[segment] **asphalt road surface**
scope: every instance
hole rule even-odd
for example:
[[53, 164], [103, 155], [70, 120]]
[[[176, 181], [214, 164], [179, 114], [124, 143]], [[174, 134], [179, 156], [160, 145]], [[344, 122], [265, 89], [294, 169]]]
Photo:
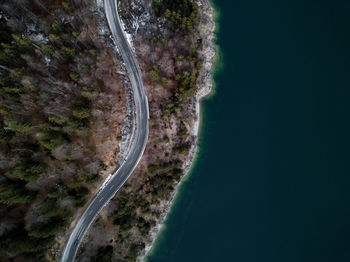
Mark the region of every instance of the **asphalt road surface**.
[[89, 227], [102, 209], [114, 196], [130, 176], [138, 164], [144, 152], [148, 138], [149, 115], [148, 102], [143, 85], [141, 71], [134, 54], [127, 40], [121, 24], [117, 9], [117, 5], [116, 0], [104, 0], [105, 10], [106, 17], [116, 45], [120, 52], [126, 66], [128, 75], [132, 85], [136, 113], [135, 130], [131, 146], [123, 164], [113, 175], [109, 181], [104, 185], [80, 218], [72, 232], [62, 254], [61, 262], [69, 262], [74, 261], [78, 248], [83, 238]]

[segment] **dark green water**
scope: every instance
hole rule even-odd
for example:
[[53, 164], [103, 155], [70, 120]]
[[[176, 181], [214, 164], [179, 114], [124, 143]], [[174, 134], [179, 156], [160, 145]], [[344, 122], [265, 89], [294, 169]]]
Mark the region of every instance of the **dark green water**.
[[165, 228], [147, 262], [225, 261], [248, 262], [350, 262], [350, 0], [215, 0], [221, 14], [218, 42], [223, 53], [225, 65], [221, 72], [216, 75], [216, 94], [202, 103], [203, 119], [200, 140], [200, 152], [191, 176], [184, 182], [172, 211], [168, 217]]

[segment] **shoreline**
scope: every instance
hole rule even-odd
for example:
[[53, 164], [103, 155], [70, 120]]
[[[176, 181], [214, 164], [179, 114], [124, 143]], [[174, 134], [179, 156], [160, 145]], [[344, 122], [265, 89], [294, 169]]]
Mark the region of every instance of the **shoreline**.
[[135, 261], [141, 262], [145, 261], [146, 257], [152, 249], [164, 226], [167, 216], [172, 208], [181, 184], [188, 178], [192, 168], [194, 166], [198, 152], [198, 142], [201, 120], [201, 100], [206, 97], [213, 94], [214, 88], [214, 82], [213, 77], [215, 72], [214, 67], [218, 61], [216, 56], [219, 52], [218, 47], [215, 42], [216, 38], [217, 21], [216, 20], [216, 11], [213, 4], [208, 0], [203, 0], [205, 7], [202, 15], [209, 21], [199, 26], [200, 35], [205, 39], [205, 48], [200, 53], [201, 58], [203, 58], [203, 67], [197, 81], [198, 90], [195, 97], [194, 107], [195, 109], [195, 118], [191, 130], [191, 134], [195, 139], [189, 152], [187, 161], [183, 165], [183, 175], [180, 180], [174, 185], [174, 189], [170, 195], [169, 199], [166, 202], [165, 207], [160, 216], [158, 223], [150, 230], [150, 238], [144, 249]]

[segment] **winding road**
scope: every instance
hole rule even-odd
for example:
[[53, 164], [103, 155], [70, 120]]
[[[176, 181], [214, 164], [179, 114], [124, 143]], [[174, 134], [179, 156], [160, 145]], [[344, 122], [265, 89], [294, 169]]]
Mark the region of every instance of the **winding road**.
[[73, 262], [78, 248], [87, 230], [104, 206], [107, 205], [130, 176], [138, 164], [144, 152], [147, 143], [149, 130], [149, 116], [148, 101], [144, 89], [141, 72], [135, 56], [128, 42], [121, 24], [120, 18], [118, 14], [116, 0], [104, 0], [105, 13], [114, 41], [120, 52], [124, 61], [132, 86], [136, 113], [135, 130], [131, 146], [125, 160], [118, 170], [114, 173], [108, 182], [101, 188], [99, 192], [89, 205], [75, 226], [67, 242], [60, 260], [62, 262]]

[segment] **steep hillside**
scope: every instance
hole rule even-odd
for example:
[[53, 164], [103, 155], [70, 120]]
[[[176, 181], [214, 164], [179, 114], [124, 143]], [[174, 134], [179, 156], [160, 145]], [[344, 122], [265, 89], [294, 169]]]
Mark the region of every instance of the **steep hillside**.
[[91, 198], [106, 176], [117, 168], [116, 157], [122, 136], [121, 132], [127, 113], [126, 105], [128, 96], [121, 80], [125, 77], [118, 73], [122, 70], [113, 50], [108, 48], [107, 40], [100, 36], [93, 3], [85, 0], [66, 1], [22, 0], [7, 0], [0, 3], [0, 170], [0, 253], [1, 261], [24, 257], [29, 261], [49, 260], [49, 255], [54, 259], [56, 254], [53, 245], [64, 241], [66, 231], [79, 213], [80, 208]]
[[136, 1], [119, 1], [119, 13], [122, 17], [127, 32], [134, 48], [142, 72], [150, 109], [150, 133], [147, 147], [141, 162], [128, 182], [111, 202], [101, 213], [99, 217], [90, 229], [78, 253], [77, 261], [130, 261], [141, 260], [151, 245], [170, 206], [179, 182], [191, 165], [196, 149], [199, 120], [199, 98], [211, 91], [211, 65], [215, 50], [213, 46], [214, 26], [212, 9], [206, 1], [189, 1], [185, 0], [171, 1], [161, 1], [140, 0]]

